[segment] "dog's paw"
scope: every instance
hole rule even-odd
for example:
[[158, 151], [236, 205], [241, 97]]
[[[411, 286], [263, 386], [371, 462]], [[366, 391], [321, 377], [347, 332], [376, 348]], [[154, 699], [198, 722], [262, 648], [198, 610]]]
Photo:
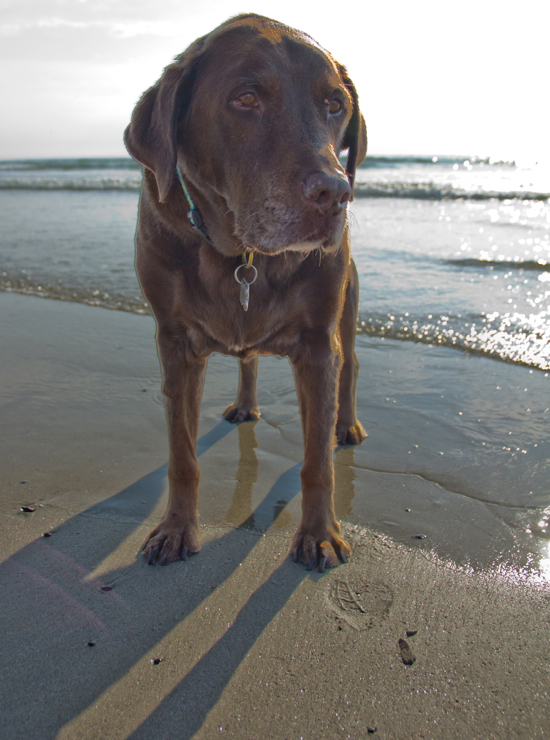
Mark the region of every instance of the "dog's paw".
[[335, 567], [341, 563], [346, 563], [352, 550], [347, 542], [340, 536], [338, 524], [336, 527], [327, 527], [323, 538], [306, 532], [300, 527], [295, 535], [290, 554], [294, 562], [301, 562], [306, 565], [308, 570], [317, 570], [322, 573], [327, 569]]
[[189, 525], [181, 530], [168, 527], [161, 522], [156, 528], [151, 531], [141, 549], [150, 565], [154, 564], [165, 565], [171, 562], [186, 560], [188, 556], [199, 552], [200, 548], [197, 529], [195, 525]]
[[236, 404], [232, 404], [224, 411], [223, 416], [226, 420], [232, 423], [237, 423], [245, 421], [257, 421], [261, 416], [259, 408], [257, 405], [251, 407], [245, 406], [240, 406]]
[[336, 436], [337, 444], [342, 446], [347, 445], [355, 445], [359, 444], [368, 436], [360, 422], [356, 421], [352, 426], [347, 426], [339, 427], [337, 424], [336, 431]]

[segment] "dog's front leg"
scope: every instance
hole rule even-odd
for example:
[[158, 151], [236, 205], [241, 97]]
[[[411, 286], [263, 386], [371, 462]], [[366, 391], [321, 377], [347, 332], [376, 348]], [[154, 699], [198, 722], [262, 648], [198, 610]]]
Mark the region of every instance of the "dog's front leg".
[[301, 470], [302, 488], [302, 519], [294, 538], [291, 552], [295, 562], [302, 561], [309, 569], [335, 567], [339, 561], [345, 562], [350, 552], [350, 548], [340, 535], [340, 527], [335, 517], [333, 502], [334, 476], [333, 457], [337, 399], [337, 387], [341, 356], [335, 345], [334, 339], [324, 332], [311, 331], [303, 334], [299, 351], [291, 357], [301, 415], [304, 441], [304, 463]]
[[207, 361], [185, 351], [184, 342], [159, 329], [157, 339], [163, 375], [163, 388], [169, 436], [169, 461], [168, 466], [169, 496], [168, 507], [159, 525], [152, 530], [143, 548], [149, 564], [157, 563], [163, 565], [186, 557], [199, 551], [197, 500], [200, 473], [196, 453], [200, 406]]

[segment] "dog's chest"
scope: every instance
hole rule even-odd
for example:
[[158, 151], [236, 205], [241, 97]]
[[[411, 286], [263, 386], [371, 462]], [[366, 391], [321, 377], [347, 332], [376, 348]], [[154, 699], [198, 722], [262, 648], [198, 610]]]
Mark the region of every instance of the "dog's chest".
[[209, 250], [203, 248], [197, 271], [189, 270], [189, 265], [184, 265], [179, 274], [177, 294], [181, 322], [196, 354], [204, 356], [216, 352], [243, 358], [257, 354], [274, 354], [283, 356], [291, 354], [300, 342], [304, 329], [323, 326], [328, 331], [334, 330], [339, 312], [344, 266], [329, 256], [324, 263], [293, 255], [254, 260], [254, 268], [227, 266], [227, 261], [213, 258]]
[[210, 306], [199, 319], [193, 322], [192, 340], [199, 351], [217, 352], [238, 357], [242, 359], [258, 354], [270, 354], [287, 355], [299, 340], [299, 320], [295, 321], [289, 320], [288, 312], [283, 310], [274, 302], [256, 301], [256, 305], [252, 304], [253, 297], [251, 294], [249, 309], [245, 311], [237, 295], [233, 300], [236, 305], [229, 307], [225, 305]]

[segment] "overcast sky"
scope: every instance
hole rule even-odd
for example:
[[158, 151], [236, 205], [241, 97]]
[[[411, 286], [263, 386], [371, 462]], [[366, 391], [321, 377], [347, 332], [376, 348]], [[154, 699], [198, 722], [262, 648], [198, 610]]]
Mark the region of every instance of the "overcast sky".
[[307, 32], [347, 67], [356, 85], [368, 126], [371, 153], [476, 154], [512, 158], [547, 158], [549, 121], [549, 35], [550, 3], [546, 0], [526, 0], [513, 4], [504, 0], [375, 0], [276, 0], [55, 0], [0, 0], [0, 158], [67, 156], [111, 156], [125, 154], [121, 134], [141, 93], [157, 80], [165, 66], [194, 40], [238, 12], [258, 12]]

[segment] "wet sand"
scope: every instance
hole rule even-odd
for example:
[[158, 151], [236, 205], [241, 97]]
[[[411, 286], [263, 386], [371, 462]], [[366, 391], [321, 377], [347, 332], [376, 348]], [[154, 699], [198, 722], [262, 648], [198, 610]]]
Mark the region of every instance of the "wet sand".
[[151, 318], [16, 295], [0, 294], [1, 327], [2, 477], [0, 508], [2, 527], [2, 738], [257, 738], [431, 738], [546, 738], [550, 733], [548, 662], [549, 590], [543, 578], [521, 572], [524, 563], [543, 559], [545, 537], [531, 533], [547, 494], [547, 441], [543, 438], [545, 374], [439, 348], [359, 339], [359, 411], [370, 437], [359, 447], [336, 451], [336, 506], [354, 550], [350, 563], [320, 577], [285, 558], [298, 514], [301, 435], [291, 374], [286, 360], [261, 358], [259, 397], [263, 414], [259, 423], [234, 426], [219, 419], [237, 389], [236, 361], [215, 356], [209, 366], [200, 427], [202, 553], [185, 563], [149, 568], [135, 552], [164, 509], [167, 447]]

